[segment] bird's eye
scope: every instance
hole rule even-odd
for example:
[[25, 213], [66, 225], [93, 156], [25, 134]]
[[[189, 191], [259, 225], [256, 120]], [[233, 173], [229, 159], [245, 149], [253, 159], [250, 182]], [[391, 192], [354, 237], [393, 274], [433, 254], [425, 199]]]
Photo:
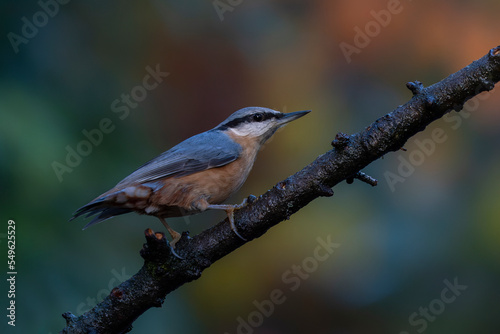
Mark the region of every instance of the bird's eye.
[[253, 117], [254, 120], [258, 122], [259, 122], [263, 121], [263, 117], [264, 118], [262, 114], [258, 113], [260, 114], [255, 114]]

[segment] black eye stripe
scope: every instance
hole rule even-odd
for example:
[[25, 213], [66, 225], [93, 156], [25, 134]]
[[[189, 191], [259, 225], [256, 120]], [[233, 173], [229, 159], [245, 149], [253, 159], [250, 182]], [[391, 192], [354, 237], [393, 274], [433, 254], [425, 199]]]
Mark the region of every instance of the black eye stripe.
[[[253, 114], [238, 118], [232, 120], [224, 124], [219, 127], [219, 130], [224, 130], [230, 128], [234, 128], [241, 124], [246, 123], [257, 122], [261, 122], [269, 119], [276, 118], [281, 118], [282, 114], [278, 114], [267, 112], [260, 112], [262, 113]], [[261, 120], [257, 120], [254, 118], [258, 115], [259, 115], [261, 116]]]

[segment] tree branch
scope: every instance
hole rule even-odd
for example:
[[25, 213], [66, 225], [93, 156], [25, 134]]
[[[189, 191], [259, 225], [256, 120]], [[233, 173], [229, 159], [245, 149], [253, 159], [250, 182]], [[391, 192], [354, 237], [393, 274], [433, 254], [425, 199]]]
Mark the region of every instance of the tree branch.
[[[467, 100], [483, 91], [490, 91], [500, 79], [500, 46], [493, 49], [485, 56], [439, 82], [426, 88], [418, 81], [408, 83], [407, 87], [413, 92], [413, 99], [377, 120], [362, 131], [349, 136], [339, 133], [332, 142], [333, 149], [320, 156], [305, 168], [276, 185], [258, 198], [251, 200], [247, 206], [235, 212], [235, 219], [239, 232], [248, 240], [258, 238], [269, 229], [292, 215], [317, 197], [333, 195], [332, 187], [344, 180], [351, 181], [355, 178], [372, 185], [376, 185], [376, 180], [359, 171], [388, 152], [400, 150], [408, 139], [451, 110], [460, 111]], [[192, 238], [185, 233], [177, 245], [176, 251], [183, 259], [176, 258], [170, 251], [163, 233], [155, 233], [150, 229], [146, 230], [146, 241], [140, 255], [144, 258], [144, 265], [134, 276], [117, 287], [99, 304], [81, 316], [77, 317], [68, 312], [63, 315], [68, 325], [60, 333], [124, 333], [131, 330], [133, 321], [151, 307], [160, 307], [168, 293], [187, 283], [200, 277], [204, 269], [245, 243], [233, 233], [226, 218], [226, 220]]]

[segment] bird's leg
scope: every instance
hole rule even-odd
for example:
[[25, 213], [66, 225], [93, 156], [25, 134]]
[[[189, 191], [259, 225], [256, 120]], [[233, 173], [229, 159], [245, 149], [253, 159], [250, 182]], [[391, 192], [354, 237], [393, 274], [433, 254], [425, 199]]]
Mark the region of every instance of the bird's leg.
[[174, 249], [175, 249], [175, 245], [181, 238], [181, 234], [172, 229], [168, 224], [164, 218], [160, 217], [158, 217], [159, 219], [166, 228], [171, 236], [172, 237], [172, 241], [170, 242], [170, 246]]
[[246, 205], [247, 199], [245, 199], [241, 204], [237, 205], [222, 204], [222, 205], [211, 204], [207, 206], [207, 209], [221, 209], [226, 211], [230, 224], [232, 231], [241, 239], [245, 241], [247, 241], [247, 239], [246, 239], [239, 234], [235, 225], [234, 218], [234, 211], [239, 209]]

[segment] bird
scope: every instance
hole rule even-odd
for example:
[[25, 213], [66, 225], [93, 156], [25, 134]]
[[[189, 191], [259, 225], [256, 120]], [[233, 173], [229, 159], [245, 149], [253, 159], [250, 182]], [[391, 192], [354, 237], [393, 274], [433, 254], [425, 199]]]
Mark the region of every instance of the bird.
[[237, 192], [246, 180], [255, 161], [257, 154], [265, 142], [281, 127], [307, 114], [310, 110], [285, 113], [264, 107], [246, 107], [235, 112], [214, 128], [202, 133], [190, 137], [141, 166], [110, 189], [74, 212], [71, 220], [83, 215], [87, 218], [95, 216], [83, 229], [87, 228], [115, 216], [133, 212], [157, 217], [165, 227], [172, 238], [170, 245], [173, 249], [181, 237], [180, 233], [171, 228], [165, 219], [197, 214], [209, 209], [225, 210], [232, 230], [240, 239], [247, 240], [237, 231], [234, 221], [234, 211], [245, 205], [245, 200], [241, 205], [223, 204], [230, 196]]

